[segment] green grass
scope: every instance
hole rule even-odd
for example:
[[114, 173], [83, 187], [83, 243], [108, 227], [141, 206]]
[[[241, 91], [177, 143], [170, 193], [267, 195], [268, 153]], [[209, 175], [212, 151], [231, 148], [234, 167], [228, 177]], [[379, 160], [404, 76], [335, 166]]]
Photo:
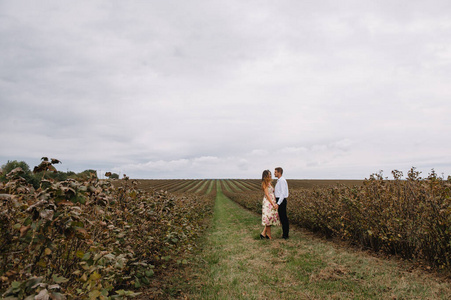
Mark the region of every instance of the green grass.
[[197, 299], [450, 299], [451, 291], [450, 283], [418, 270], [408, 271], [397, 261], [380, 259], [365, 253], [341, 247], [295, 228], [290, 229], [290, 241], [281, 240], [281, 227], [272, 228], [273, 241], [259, 240], [259, 234], [262, 230], [261, 217], [244, 209], [224, 196], [218, 183], [218, 190], [212, 224], [204, 238], [202, 250], [192, 263], [187, 274], [188, 280], [180, 289], [182, 298]]

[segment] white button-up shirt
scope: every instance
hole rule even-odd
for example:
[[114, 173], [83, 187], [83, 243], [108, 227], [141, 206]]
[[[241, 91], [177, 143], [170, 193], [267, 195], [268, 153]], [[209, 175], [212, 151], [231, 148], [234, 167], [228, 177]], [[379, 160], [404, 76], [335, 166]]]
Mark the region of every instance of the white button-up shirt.
[[279, 205], [280, 205], [286, 197], [287, 199], [289, 195], [288, 186], [287, 182], [285, 178], [281, 176], [277, 181], [275, 188], [275, 197], [279, 199], [277, 203]]

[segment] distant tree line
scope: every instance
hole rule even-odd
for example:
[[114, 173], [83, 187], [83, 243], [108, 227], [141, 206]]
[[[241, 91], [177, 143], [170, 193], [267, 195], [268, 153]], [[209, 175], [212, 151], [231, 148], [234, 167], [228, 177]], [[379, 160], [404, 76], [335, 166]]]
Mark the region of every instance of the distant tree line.
[[[32, 171], [27, 163], [23, 161], [19, 161], [15, 160], [12, 161], [8, 160], [8, 162], [1, 166], [0, 175], [0, 182], [6, 182], [6, 177], [9, 172], [19, 167], [24, 171], [21, 175], [25, 180], [35, 188], [39, 188], [40, 181], [45, 178], [46, 179], [52, 179], [56, 181], [62, 181], [66, 180], [70, 178], [77, 180], [87, 180], [93, 176], [97, 176], [97, 171], [92, 169], [88, 169], [78, 173], [71, 171], [64, 172], [60, 171], [46, 172], [45, 171], [35, 172]], [[111, 179], [118, 179], [119, 175], [115, 173], [108, 172], [104, 175]]]

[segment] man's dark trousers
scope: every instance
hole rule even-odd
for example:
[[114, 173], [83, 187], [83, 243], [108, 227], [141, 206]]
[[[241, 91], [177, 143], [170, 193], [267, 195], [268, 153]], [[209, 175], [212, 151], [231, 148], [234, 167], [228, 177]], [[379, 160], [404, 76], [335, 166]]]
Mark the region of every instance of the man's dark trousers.
[[[288, 238], [289, 236], [289, 223], [287, 215], [287, 199], [285, 198], [279, 206], [278, 208], [278, 212], [280, 220], [282, 227], [283, 233], [282, 237], [284, 238]], [[276, 198], [276, 202], [278, 202], [279, 198]]]

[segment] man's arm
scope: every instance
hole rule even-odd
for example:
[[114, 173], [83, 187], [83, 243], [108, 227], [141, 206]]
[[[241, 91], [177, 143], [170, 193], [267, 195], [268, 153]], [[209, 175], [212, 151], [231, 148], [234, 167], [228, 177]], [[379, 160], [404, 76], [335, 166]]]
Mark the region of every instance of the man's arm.
[[284, 198], [288, 198], [289, 194], [288, 185], [286, 180], [284, 180], [283, 191]]

